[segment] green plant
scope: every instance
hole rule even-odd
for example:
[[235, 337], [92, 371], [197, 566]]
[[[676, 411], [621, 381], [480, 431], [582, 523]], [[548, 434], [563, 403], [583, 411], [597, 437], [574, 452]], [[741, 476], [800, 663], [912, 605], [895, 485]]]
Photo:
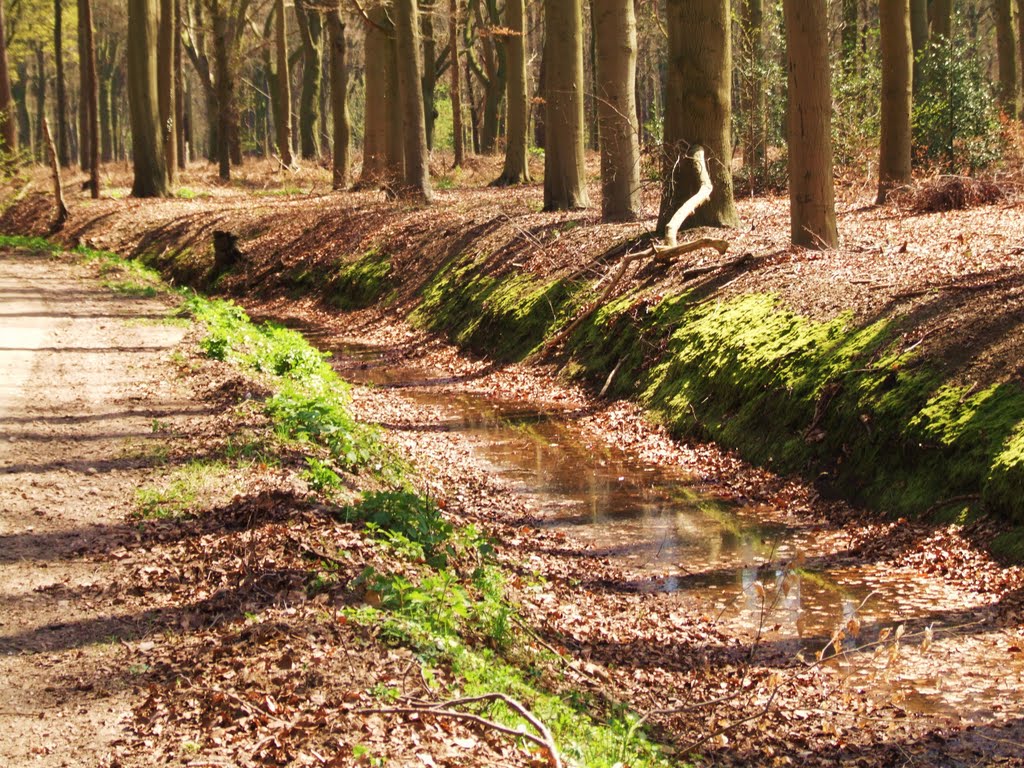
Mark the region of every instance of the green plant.
[[973, 172], [987, 167], [1000, 159], [1004, 149], [997, 103], [991, 86], [983, 71], [978, 48], [960, 36], [951, 42], [941, 38], [931, 43], [917, 56], [921, 82], [915, 84], [913, 119], [915, 152], [919, 158], [940, 162], [948, 172], [966, 171]]
[[442, 516], [440, 510], [435, 503], [416, 494], [406, 491], [365, 492], [360, 503], [343, 509], [341, 513], [347, 518], [356, 518], [365, 521], [371, 530], [390, 540], [392, 544], [420, 556], [426, 563], [439, 568], [447, 566], [448, 558], [456, 552], [451, 543], [453, 528]]
[[194, 508], [202, 495], [220, 487], [227, 472], [227, 467], [219, 462], [197, 461], [190, 462], [176, 470], [160, 484], [140, 487], [136, 490], [135, 497], [136, 513], [143, 518], [172, 518], [186, 514]]
[[329, 494], [342, 485], [341, 477], [333, 470], [329, 464], [312, 457], [305, 457], [307, 468], [302, 474], [313, 491], [320, 494]]
[[880, 135], [881, 121], [879, 94], [881, 90], [881, 66], [879, 38], [879, 30], [876, 25], [867, 31], [862, 45], [855, 46], [852, 59], [845, 59], [833, 69], [832, 84], [834, 109], [832, 123], [833, 146], [836, 162], [841, 165], [849, 165], [875, 158]]

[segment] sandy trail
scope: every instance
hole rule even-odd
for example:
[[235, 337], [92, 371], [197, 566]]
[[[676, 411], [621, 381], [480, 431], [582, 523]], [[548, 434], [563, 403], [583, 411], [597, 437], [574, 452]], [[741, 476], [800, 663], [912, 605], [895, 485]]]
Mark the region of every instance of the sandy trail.
[[165, 301], [120, 295], [84, 278], [90, 270], [44, 256], [7, 252], [0, 255], [0, 691], [0, 766], [114, 765], [119, 728], [134, 699], [130, 677], [120, 663], [126, 652], [120, 641], [140, 634], [141, 617], [125, 610], [113, 586], [117, 570], [124, 568], [133, 555], [109, 556], [116, 534], [125, 535], [124, 516], [136, 488], [150, 470], [144, 457], [155, 448], [154, 419], [179, 419], [190, 410], [180, 397], [168, 351], [181, 340], [184, 328], [139, 319], [156, 319], [168, 312]]

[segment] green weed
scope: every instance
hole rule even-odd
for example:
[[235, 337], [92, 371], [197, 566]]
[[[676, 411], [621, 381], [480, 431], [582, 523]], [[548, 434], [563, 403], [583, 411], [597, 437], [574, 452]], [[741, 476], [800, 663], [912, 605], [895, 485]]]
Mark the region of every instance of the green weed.
[[179, 517], [193, 511], [205, 495], [214, 490], [221, 490], [227, 471], [227, 466], [219, 462], [197, 461], [190, 462], [171, 473], [161, 484], [142, 487], [136, 490], [135, 499], [136, 514], [143, 519], [159, 519]]

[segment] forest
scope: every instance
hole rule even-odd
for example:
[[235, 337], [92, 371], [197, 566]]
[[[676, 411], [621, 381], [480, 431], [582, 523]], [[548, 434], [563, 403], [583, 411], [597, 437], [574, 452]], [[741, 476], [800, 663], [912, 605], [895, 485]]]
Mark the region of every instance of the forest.
[[1024, 766], [1024, 0], [126, 0], [0, 0], [0, 765], [33, 767], [478, 766], [657, 768], [676, 766]]

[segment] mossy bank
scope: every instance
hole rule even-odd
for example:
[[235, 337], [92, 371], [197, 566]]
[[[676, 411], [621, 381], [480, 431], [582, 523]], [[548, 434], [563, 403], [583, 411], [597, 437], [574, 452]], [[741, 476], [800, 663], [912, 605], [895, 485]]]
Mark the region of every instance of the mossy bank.
[[[1017, 525], [1024, 525], [1024, 388], [1014, 351], [974, 376], [969, 348], [956, 333], [968, 324], [960, 304], [931, 297], [884, 302], [876, 312], [809, 312], [790, 305], [782, 283], [738, 290], [731, 280], [686, 280], [677, 268], [643, 270], [623, 284], [615, 297], [583, 321], [556, 351], [567, 374], [613, 396], [635, 398], [680, 438], [712, 439], [759, 464], [810, 479], [826, 490], [888, 514], [967, 522], [989, 512]], [[163, 224], [133, 225], [115, 205], [65, 231], [65, 241], [92, 243], [140, 258], [178, 281], [207, 285], [235, 295], [311, 296], [341, 310], [372, 306], [384, 309], [498, 361], [520, 361], [535, 353], [593, 299], [601, 281], [639, 234], [638, 227], [581, 226], [574, 214], [496, 213], [493, 201], [460, 213], [392, 206], [351, 197], [322, 212], [285, 200], [256, 217], [230, 209], [178, 215], [178, 201], [151, 208]], [[215, 225], [237, 234], [240, 258], [230, 271], [220, 274], [210, 238]], [[31, 230], [27, 213], [42, 205], [34, 195], [9, 207], [2, 226]], [[1009, 532], [994, 542], [994, 550], [1019, 557], [1024, 553], [1019, 534]], [[585, 254], [567, 267], [557, 259], [568, 251]], [[1005, 336], [1012, 336], [1016, 316], [1007, 316]]]

